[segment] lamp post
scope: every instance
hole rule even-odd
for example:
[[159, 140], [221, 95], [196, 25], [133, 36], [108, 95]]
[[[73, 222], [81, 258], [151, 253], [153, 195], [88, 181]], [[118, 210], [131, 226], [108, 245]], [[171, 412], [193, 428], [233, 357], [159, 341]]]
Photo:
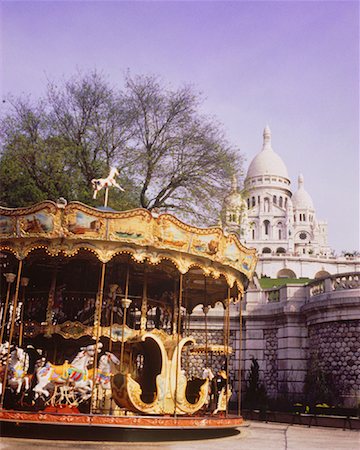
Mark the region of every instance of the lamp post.
[[16, 274], [9, 272], [8, 273], [4, 273], [7, 283], [7, 291], [5, 303], [3, 311], [2, 324], [1, 328], [0, 343], [3, 343], [3, 339], [5, 330], [6, 321], [8, 309], [10, 295], [11, 285], [15, 280], [16, 278]]

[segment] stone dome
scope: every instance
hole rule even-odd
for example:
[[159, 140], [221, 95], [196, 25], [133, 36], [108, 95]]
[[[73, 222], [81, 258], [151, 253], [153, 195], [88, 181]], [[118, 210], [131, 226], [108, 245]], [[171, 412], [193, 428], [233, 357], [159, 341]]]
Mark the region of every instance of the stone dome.
[[314, 210], [314, 207], [312, 199], [308, 192], [304, 189], [304, 178], [302, 174], [300, 174], [298, 178], [298, 190], [293, 194], [292, 199], [293, 206], [295, 210], [304, 210], [308, 209], [310, 210]]
[[289, 179], [287, 168], [281, 158], [278, 154], [274, 152], [271, 146], [271, 132], [270, 127], [266, 126], [263, 133], [264, 140], [263, 143], [263, 147], [260, 153], [257, 154], [250, 164], [248, 170], [246, 178], [256, 177], [257, 176], [270, 175], [279, 176], [284, 178]]

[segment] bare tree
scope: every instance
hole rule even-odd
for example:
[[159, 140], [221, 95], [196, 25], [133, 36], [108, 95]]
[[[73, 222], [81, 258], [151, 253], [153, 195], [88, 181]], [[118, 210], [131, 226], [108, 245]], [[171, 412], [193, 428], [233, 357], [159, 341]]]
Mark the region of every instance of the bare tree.
[[137, 76], [132, 78], [128, 76], [124, 95], [125, 108], [132, 119], [130, 139], [127, 152], [133, 176], [137, 178], [141, 187], [140, 198], [141, 206], [150, 210], [156, 208], [198, 217], [199, 219], [213, 222], [217, 219], [221, 203], [228, 188], [231, 174], [240, 172], [241, 158], [235, 149], [229, 145], [220, 127], [214, 120], [199, 114], [200, 96], [188, 85], [175, 90], [165, 88], [155, 76]]

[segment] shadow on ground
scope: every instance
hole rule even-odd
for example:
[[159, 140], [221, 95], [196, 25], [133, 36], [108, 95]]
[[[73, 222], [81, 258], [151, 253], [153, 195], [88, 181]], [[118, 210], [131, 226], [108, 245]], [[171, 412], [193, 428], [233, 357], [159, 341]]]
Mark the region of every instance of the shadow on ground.
[[137, 429], [119, 429], [104, 427], [87, 427], [58, 425], [18, 424], [2, 422], [0, 426], [0, 435], [4, 437], [10, 437], [34, 439], [59, 440], [111, 441], [124, 442], [147, 442], [178, 441], [212, 439], [234, 436], [241, 432], [236, 429], [217, 430], [215, 429], [189, 430], [185, 429], [159, 430]]

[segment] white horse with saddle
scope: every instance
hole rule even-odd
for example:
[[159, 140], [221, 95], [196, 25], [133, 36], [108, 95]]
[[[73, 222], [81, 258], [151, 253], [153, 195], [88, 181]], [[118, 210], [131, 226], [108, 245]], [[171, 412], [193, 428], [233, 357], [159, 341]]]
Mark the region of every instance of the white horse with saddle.
[[119, 176], [119, 172], [118, 171], [115, 167], [111, 167], [110, 172], [107, 178], [92, 179], [91, 181], [94, 192], [93, 197], [93, 199], [96, 199], [97, 194], [100, 190], [104, 188], [108, 188], [111, 186], [115, 187], [122, 191], [125, 191], [117, 182], [115, 179], [115, 176]]
[[50, 397], [49, 385], [55, 386], [55, 393], [57, 387], [70, 387], [73, 393], [80, 393], [83, 401], [90, 398], [92, 390], [92, 377], [90, 372], [89, 374], [88, 366], [93, 363], [95, 354], [101, 350], [102, 344], [98, 342], [96, 350], [96, 344], [92, 344], [81, 348], [79, 352], [71, 363], [66, 362], [61, 365], [54, 365], [48, 362], [36, 372], [37, 383], [33, 390], [35, 394], [35, 399], [42, 395], [46, 398]]

